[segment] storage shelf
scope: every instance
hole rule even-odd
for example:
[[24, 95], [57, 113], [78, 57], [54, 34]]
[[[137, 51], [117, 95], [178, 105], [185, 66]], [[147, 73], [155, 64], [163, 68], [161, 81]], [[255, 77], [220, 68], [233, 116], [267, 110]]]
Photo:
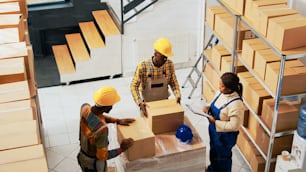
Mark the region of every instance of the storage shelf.
[[239, 17], [241, 22], [244, 24], [258, 37], [274, 51], [280, 58], [284, 57], [286, 58], [282, 60], [300, 58], [302, 58], [306, 56], [306, 47], [302, 47], [289, 50], [283, 51], [282, 51], [275, 47], [268, 41], [266, 37], [265, 37], [253, 28], [251, 23], [246, 17], [242, 16], [240, 17]]
[[[274, 144], [274, 138], [290, 135], [294, 133], [294, 130], [289, 130], [280, 132], [276, 132], [276, 125], [279, 109], [279, 105], [280, 101], [285, 100], [289, 100], [300, 99], [306, 97], [306, 93], [299, 93], [288, 95], [281, 95], [282, 86], [286, 60], [302, 58], [306, 58], [306, 46], [298, 48], [282, 51], [274, 46], [268, 41], [266, 37], [261, 34], [256, 30], [254, 28], [251, 22], [245, 17], [240, 14], [236, 11], [231, 8], [222, 0], [217, 0], [218, 3], [230, 14], [234, 17], [234, 22], [233, 29], [234, 27], [233, 36], [233, 45], [236, 45], [238, 36], [237, 33], [240, 27], [240, 24], [243, 24], [255, 34], [257, 38], [261, 39], [264, 43], [270, 47], [275, 54], [279, 57], [280, 61], [280, 66], [278, 78], [277, 88], [275, 92], [270, 89], [267, 85], [262, 78], [259, 77], [251, 67], [247, 65], [245, 61], [242, 59], [236, 46], [233, 46], [233, 48], [229, 48], [230, 46], [224, 44], [222, 37], [213, 30], [210, 26], [205, 23], [204, 30], [208, 27], [212, 32], [223, 44], [228, 51], [232, 53], [232, 59], [231, 68], [232, 72], [235, 72], [234, 66], [239, 60], [246, 68], [255, 78], [266, 91], [275, 99], [274, 108], [272, 127], [271, 129], [268, 128], [257, 114], [253, 110], [245, 100], [244, 103], [249, 110], [251, 114], [249, 115], [253, 115], [270, 138], [268, 148], [267, 155], [263, 152], [259, 146], [251, 136], [246, 128], [242, 126], [243, 131], [245, 132], [247, 136], [266, 161], [265, 172], [267, 172], [270, 170], [271, 162], [275, 162], [277, 158], [272, 158], [272, 152]], [[203, 74], [203, 79], [207, 80], [209, 84], [214, 88], [208, 79], [205, 79], [206, 76]], [[208, 55], [203, 56], [209, 61], [211, 61]], [[205, 8], [207, 8], [207, 2], [205, 2]], [[216, 69], [213, 63], [212, 62], [212, 66]], [[204, 39], [205, 42], [205, 36]]]

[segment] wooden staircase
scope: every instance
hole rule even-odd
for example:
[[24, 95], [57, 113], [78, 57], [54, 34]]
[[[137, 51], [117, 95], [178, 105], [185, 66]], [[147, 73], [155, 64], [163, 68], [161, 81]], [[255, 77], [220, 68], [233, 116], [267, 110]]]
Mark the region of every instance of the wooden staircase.
[[100, 10], [91, 12], [95, 21], [80, 22], [79, 25], [81, 33], [66, 34], [65, 36], [67, 44], [61, 45], [53, 45], [52, 48], [60, 76], [60, 82], [63, 83], [68, 84], [73, 81], [78, 81], [108, 76], [111, 77], [122, 74], [121, 59], [121, 34], [119, 28], [118, 28], [108, 10]]

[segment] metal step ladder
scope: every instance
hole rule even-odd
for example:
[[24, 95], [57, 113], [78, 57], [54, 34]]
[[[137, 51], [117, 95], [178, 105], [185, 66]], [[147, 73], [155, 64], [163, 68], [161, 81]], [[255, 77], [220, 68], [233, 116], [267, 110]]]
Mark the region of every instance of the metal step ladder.
[[[205, 50], [210, 47], [211, 48], [213, 47], [211, 46], [218, 44], [219, 40], [216, 38], [215, 42], [213, 43], [214, 38], [215, 38], [214, 34], [212, 34], [208, 42], [203, 51], [199, 57], [196, 62], [193, 66], [184, 83], [182, 86], [182, 88], [185, 88], [186, 85], [189, 80], [190, 85], [191, 83], [192, 89], [188, 97], [189, 100], [196, 89], [199, 82], [202, 77], [202, 71], [199, 70], [198, 67], [199, 64], [202, 59], [204, 59], [204, 50]], [[196, 75], [196, 78], [194, 79], [193, 80], [192, 76], [195, 71]]]

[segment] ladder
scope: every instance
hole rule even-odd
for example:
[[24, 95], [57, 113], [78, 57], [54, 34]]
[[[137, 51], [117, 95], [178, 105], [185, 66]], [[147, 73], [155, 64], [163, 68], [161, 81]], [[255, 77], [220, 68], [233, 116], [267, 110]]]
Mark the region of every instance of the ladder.
[[[188, 97], [188, 99], [190, 99], [193, 93], [197, 87], [197, 86], [199, 82], [202, 77], [202, 73], [197, 67], [199, 63], [204, 57], [204, 50], [206, 50], [209, 46], [211, 49], [213, 45], [212, 42], [215, 37], [214, 34], [212, 34], [208, 42], [203, 51], [193, 66], [190, 72], [187, 77], [182, 86], [182, 88], [185, 88], [186, 85], [189, 80], [190, 85], [191, 83], [192, 89]], [[192, 77], [192, 76], [195, 71], [196, 75], [196, 79], [194, 80]], [[219, 40], [217, 38], [214, 43], [214, 45], [218, 44]]]

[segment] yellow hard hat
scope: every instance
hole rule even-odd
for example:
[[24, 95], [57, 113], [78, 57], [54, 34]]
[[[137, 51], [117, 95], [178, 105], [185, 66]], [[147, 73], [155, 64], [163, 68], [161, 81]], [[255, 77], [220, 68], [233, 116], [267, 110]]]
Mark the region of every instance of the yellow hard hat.
[[96, 104], [96, 105], [101, 106], [111, 106], [120, 101], [120, 97], [115, 88], [114, 88], [110, 86], [103, 86], [95, 92], [93, 97]]
[[162, 38], [157, 39], [154, 43], [154, 49], [160, 53], [167, 57], [169, 57], [173, 56], [172, 47], [172, 46], [169, 40], [165, 38], [162, 37]]

